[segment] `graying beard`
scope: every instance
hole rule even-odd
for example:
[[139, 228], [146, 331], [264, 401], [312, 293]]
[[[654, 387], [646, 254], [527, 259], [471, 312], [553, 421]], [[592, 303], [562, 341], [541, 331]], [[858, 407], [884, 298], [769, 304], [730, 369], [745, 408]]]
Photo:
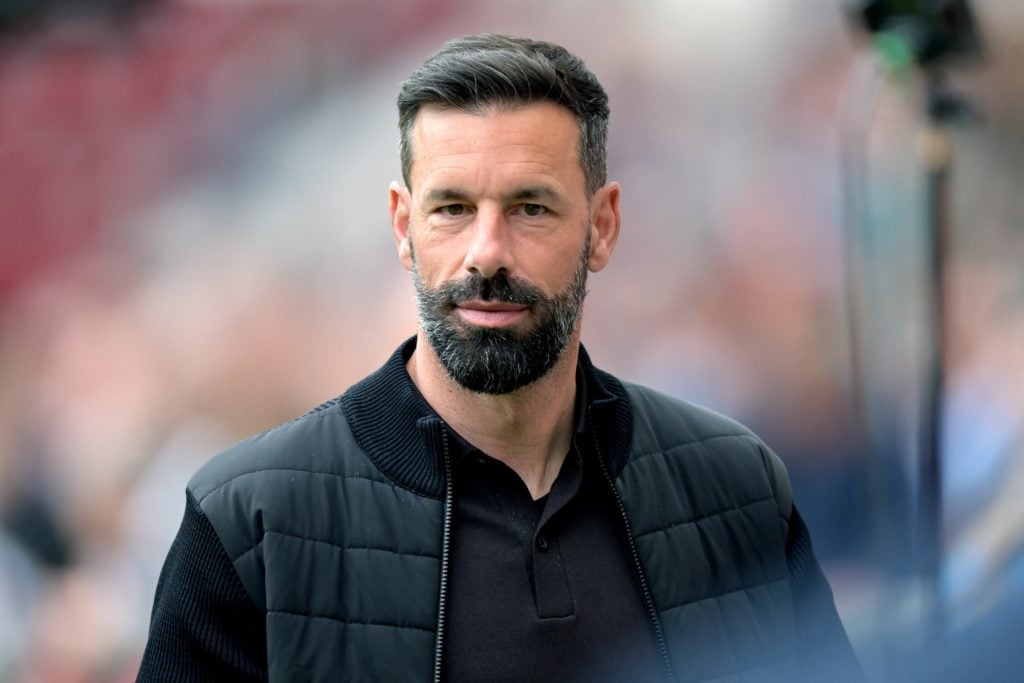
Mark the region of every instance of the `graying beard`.
[[419, 275], [413, 254], [413, 272], [420, 323], [431, 345], [449, 376], [462, 386], [472, 391], [490, 394], [505, 394], [532, 383], [548, 372], [558, 361], [566, 347], [581, 313], [586, 293], [587, 266], [590, 248], [589, 233], [573, 280], [569, 287], [551, 299], [544, 318], [538, 322], [538, 327], [519, 336], [506, 330], [468, 329], [454, 322], [452, 316], [438, 312], [440, 308], [436, 291], [428, 290]]

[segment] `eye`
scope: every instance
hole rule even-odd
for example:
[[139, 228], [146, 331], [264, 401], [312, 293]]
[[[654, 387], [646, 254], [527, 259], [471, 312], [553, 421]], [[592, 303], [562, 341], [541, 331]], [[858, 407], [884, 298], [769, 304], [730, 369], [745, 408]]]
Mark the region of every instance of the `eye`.
[[538, 217], [542, 215], [546, 212], [546, 207], [536, 204], [524, 204], [522, 207], [523, 214], [529, 217]]
[[449, 217], [458, 217], [464, 215], [465, 211], [465, 206], [461, 204], [453, 204], [449, 205], [446, 205], [437, 210], [443, 215]]

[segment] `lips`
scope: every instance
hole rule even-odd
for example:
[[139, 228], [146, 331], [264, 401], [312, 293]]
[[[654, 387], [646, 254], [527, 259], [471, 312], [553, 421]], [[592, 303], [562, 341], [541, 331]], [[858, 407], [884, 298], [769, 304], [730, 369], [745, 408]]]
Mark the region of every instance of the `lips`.
[[498, 302], [490, 302], [474, 301], [459, 304], [456, 308], [461, 318], [471, 324], [483, 327], [499, 327], [509, 325], [519, 321], [527, 314], [527, 308], [521, 305]]

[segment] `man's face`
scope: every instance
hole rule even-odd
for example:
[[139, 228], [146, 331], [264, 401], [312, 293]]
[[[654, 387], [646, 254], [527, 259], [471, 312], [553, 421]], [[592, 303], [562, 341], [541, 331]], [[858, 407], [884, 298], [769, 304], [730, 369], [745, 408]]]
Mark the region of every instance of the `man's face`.
[[392, 187], [392, 217], [402, 262], [413, 271], [421, 324], [430, 344], [451, 377], [470, 390], [496, 394], [509, 393], [536, 380], [553, 366], [567, 345], [577, 337], [588, 267], [594, 268], [590, 248], [592, 216], [577, 155], [578, 126], [573, 116], [561, 106], [545, 103], [479, 115], [428, 107], [419, 113], [412, 134], [413, 162], [409, 189]]

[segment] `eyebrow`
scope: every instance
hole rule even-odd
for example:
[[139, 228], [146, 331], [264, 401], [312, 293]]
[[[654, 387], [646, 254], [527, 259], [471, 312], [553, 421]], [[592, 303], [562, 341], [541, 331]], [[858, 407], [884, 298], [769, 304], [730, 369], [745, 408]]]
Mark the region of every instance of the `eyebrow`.
[[438, 188], [429, 190], [424, 197], [424, 201], [433, 203], [436, 202], [465, 201], [468, 199], [469, 193], [463, 189], [457, 188]]
[[533, 200], [546, 200], [550, 202], [558, 202], [562, 199], [561, 195], [551, 188], [544, 186], [528, 186], [519, 189], [507, 196], [507, 201], [513, 202]]
[[[535, 200], [545, 200], [551, 202], [562, 202], [562, 197], [558, 192], [548, 187], [539, 185], [537, 186], [527, 186], [516, 189], [503, 197], [503, 201], [508, 203]], [[463, 188], [455, 187], [441, 187], [428, 190], [423, 199], [429, 203], [456, 202], [468, 202], [471, 194]]]

